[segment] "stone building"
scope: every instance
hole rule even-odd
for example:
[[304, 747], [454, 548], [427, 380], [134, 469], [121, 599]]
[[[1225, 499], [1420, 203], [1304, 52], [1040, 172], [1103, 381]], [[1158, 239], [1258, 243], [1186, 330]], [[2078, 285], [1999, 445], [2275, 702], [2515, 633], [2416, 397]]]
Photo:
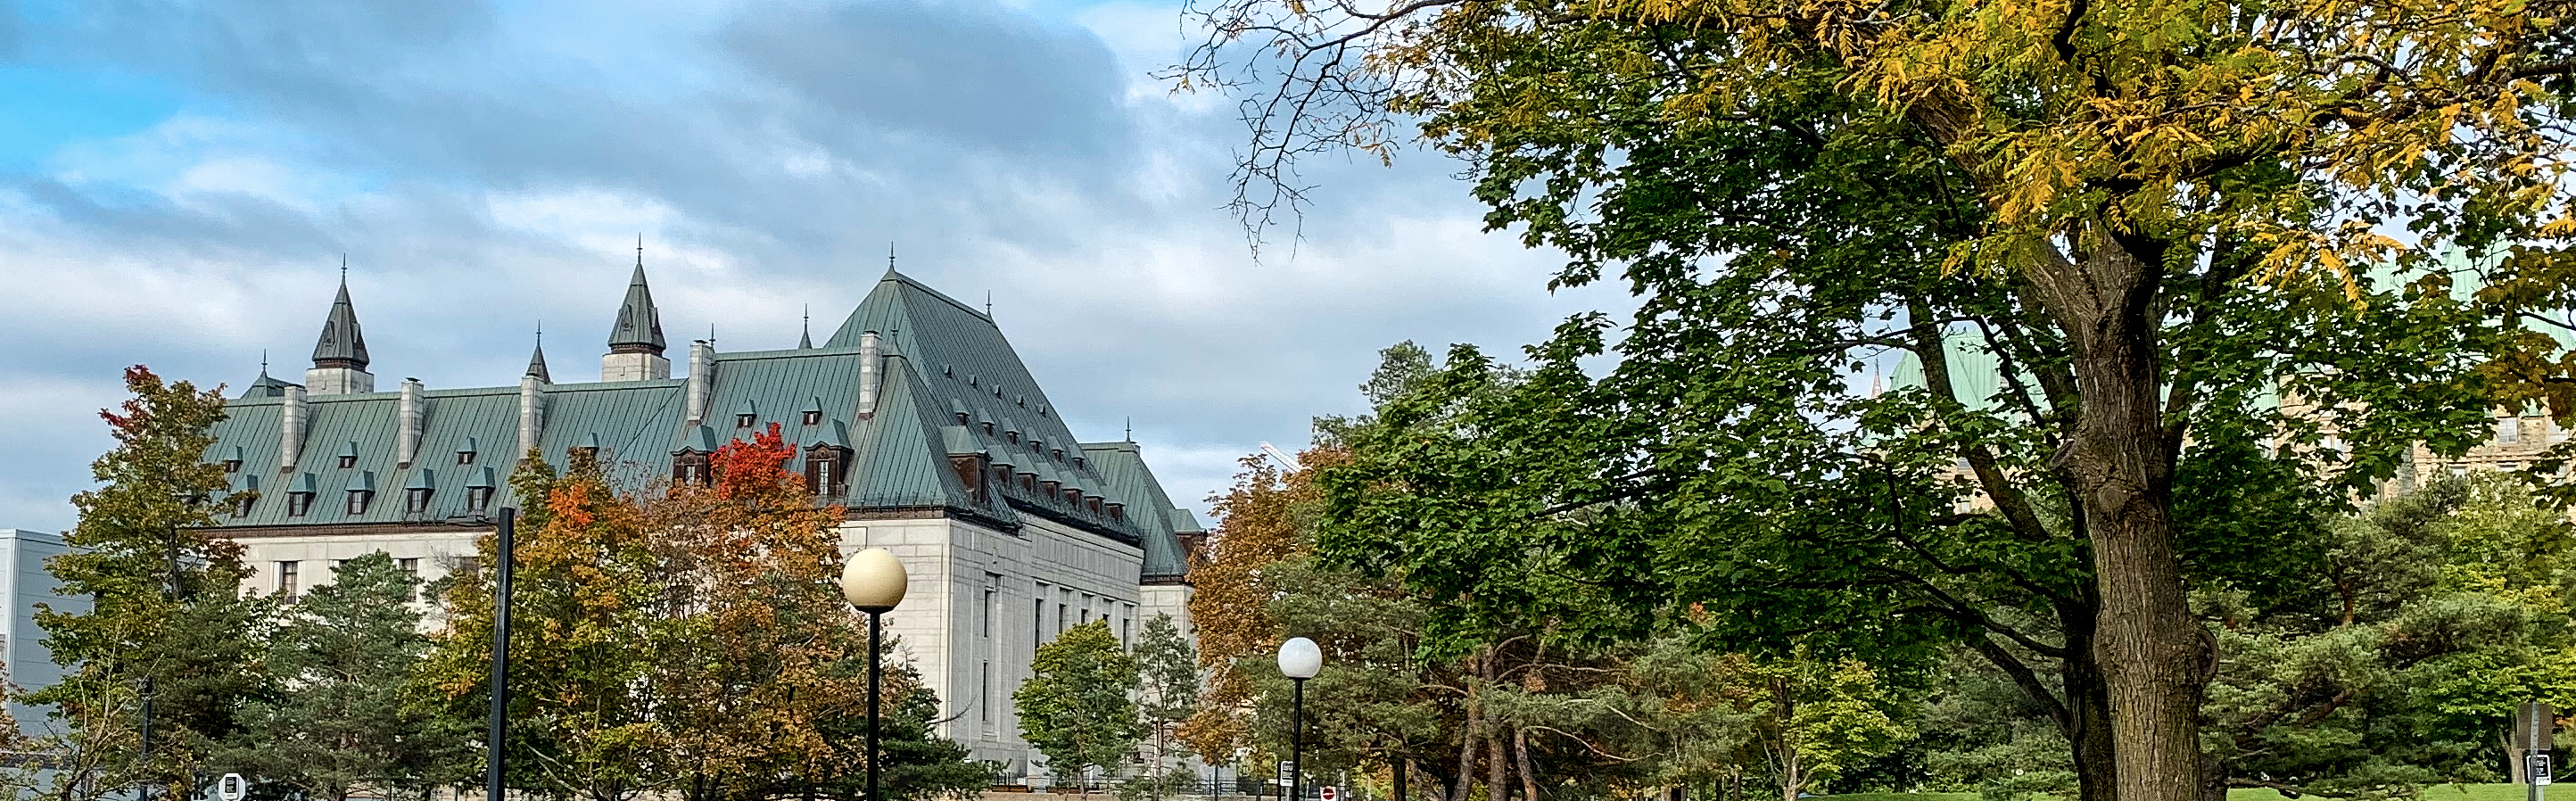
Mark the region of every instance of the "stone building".
[[1133, 441], [1079, 442], [991, 317], [890, 269], [826, 342], [779, 350], [718, 352], [708, 340], [688, 344], [685, 375], [676, 379], [640, 257], [607, 341], [598, 382], [556, 382], [540, 347], [514, 385], [432, 389], [410, 378], [378, 393], [362, 331], [345, 282], [334, 300], [301, 385], [262, 374], [230, 406], [208, 458], [224, 465], [236, 490], [258, 493], [221, 520], [222, 531], [245, 547], [250, 591], [291, 597], [328, 578], [334, 562], [381, 550], [427, 581], [466, 565], [500, 509], [518, 504], [505, 479], [530, 450], [560, 466], [574, 448], [593, 452], [629, 490], [643, 491], [662, 481], [704, 481], [710, 452], [777, 423], [799, 454], [795, 465], [818, 496], [848, 509], [841, 531], [844, 554], [875, 545], [894, 550], [911, 573], [911, 593], [886, 622], [943, 702], [943, 732], [1014, 777], [1028, 775], [1034, 754], [1021, 740], [1009, 698], [1027, 674], [1034, 648], [1071, 626], [1101, 619], [1128, 639], [1158, 612], [1186, 621], [1187, 579], [1183, 546], [1202, 533], [1192, 514], [1173, 505]]

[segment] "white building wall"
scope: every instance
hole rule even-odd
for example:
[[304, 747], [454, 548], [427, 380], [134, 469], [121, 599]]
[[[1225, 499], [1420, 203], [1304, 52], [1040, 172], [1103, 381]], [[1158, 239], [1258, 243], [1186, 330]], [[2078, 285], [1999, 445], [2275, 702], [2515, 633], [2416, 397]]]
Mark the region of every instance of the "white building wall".
[[[396, 560], [417, 559], [416, 571], [423, 585], [445, 576], [460, 559], [477, 557], [477, 539], [494, 532], [487, 530], [458, 529], [453, 531], [417, 532], [390, 532], [378, 534], [333, 534], [236, 538], [244, 550], [244, 566], [249, 570], [242, 587], [246, 594], [277, 595], [284, 562], [295, 563], [297, 593], [332, 582], [336, 563], [381, 550]], [[422, 603], [435, 613], [436, 605], [424, 596]], [[424, 619], [424, 626], [436, 627], [440, 620]]]
[[1068, 627], [1092, 619], [1107, 619], [1112, 630], [1131, 638], [1139, 626], [1141, 549], [1026, 515], [1019, 533], [1004, 534], [975, 523], [951, 519], [857, 520], [842, 526], [844, 555], [869, 547], [887, 547], [905, 564], [911, 583], [904, 603], [885, 618], [888, 633], [902, 637], [903, 653], [940, 694], [942, 734], [968, 747], [974, 758], [1002, 763], [1006, 779], [1044, 771], [1031, 760], [1043, 760], [1022, 741], [1010, 696], [1027, 679], [1036, 648]]

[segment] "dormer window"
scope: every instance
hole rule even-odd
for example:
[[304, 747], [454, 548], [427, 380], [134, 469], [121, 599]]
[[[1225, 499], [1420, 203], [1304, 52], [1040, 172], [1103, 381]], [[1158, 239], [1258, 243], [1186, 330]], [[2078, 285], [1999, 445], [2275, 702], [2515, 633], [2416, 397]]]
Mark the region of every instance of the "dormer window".
[[356, 443], [352, 441], [347, 443], [344, 448], [337, 456], [337, 463], [339, 468], [346, 469], [354, 468], [359, 455]]
[[803, 425], [810, 426], [819, 425], [822, 421], [822, 412], [818, 410], [808, 410], [802, 413], [801, 421]]
[[736, 422], [738, 428], [750, 428], [754, 423], [756, 416], [751, 414], [739, 414], [735, 416]]
[[423, 469], [416, 472], [404, 491], [404, 514], [409, 515], [422, 515], [428, 511], [431, 497], [434, 491], [434, 475], [431, 470]]
[[469, 487], [466, 491], [466, 511], [470, 513], [480, 513], [487, 510], [494, 492], [494, 487]]
[[1089, 511], [1096, 515], [1102, 513], [1102, 498], [1098, 496], [1086, 496], [1085, 501]]
[[993, 481], [996, 485], [1007, 487], [1011, 480], [1012, 470], [1008, 464], [997, 464], [992, 467]]
[[1050, 480], [1042, 480], [1039, 483], [1047, 495], [1051, 498], [1057, 494], [1059, 485], [1058, 481]]
[[372, 472], [362, 472], [352, 478], [349, 484], [344, 487], [347, 497], [346, 510], [349, 515], [358, 515], [366, 512], [375, 493]]
[[1021, 488], [1026, 492], [1037, 492], [1037, 477], [1035, 473], [1024, 473], [1019, 474]]
[[736, 407], [734, 414], [737, 428], [750, 428], [756, 419], [756, 409], [752, 401], [747, 399]]
[[246, 492], [238, 495], [234, 500], [232, 516], [238, 518], [248, 516], [253, 508], [257, 497], [256, 492]]
[[1065, 452], [1062, 448], [1055, 448], [1050, 451], [1054, 460], [1059, 463], [1063, 463], [1065, 460], [1064, 456]]
[[684, 451], [674, 456], [672, 479], [677, 484], [687, 486], [704, 486], [711, 483], [711, 478], [708, 454], [695, 451]]
[[981, 426], [986, 436], [995, 433], [995, 424], [992, 420], [981, 421]]
[[223, 470], [226, 474], [233, 474], [238, 472], [242, 464], [242, 460], [238, 458], [227, 459], [222, 462]]
[[809, 493], [820, 496], [828, 495], [835, 496], [840, 495], [846, 487], [846, 475], [850, 449], [822, 445], [818, 445], [807, 449], [805, 465], [806, 486]]
[[598, 435], [594, 432], [587, 435], [581, 444], [568, 449], [568, 453], [588, 459], [596, 460], [601, 450], [601, 446]]
[[1115, 501], [1107, 501], [1104, 505], [1110, 518], [1114, 520], [1123, 520], [1123, 503]]
[[1005, 432], [1005, 436], [1008, 442], [1012, 444], [1018, 444], [1020, 441], [1020, 433], [1016, 430], [1010, 430]]
[[288, 499], [287, 514], [291, 516], [300, 517], [307, 514], [314, 498], [315, 493], [309, 491], [289, 492]]
[[1079, 509], [1081, 505], [1081, 493], [1078, 488], [1068, 487], [1063, 490], [1064, 498], [1068, 505]]
[[475, 441], [469, 438], [465, 444], [456, 451], [456, 465], [463, 466], [473, 465], [478, 450]]

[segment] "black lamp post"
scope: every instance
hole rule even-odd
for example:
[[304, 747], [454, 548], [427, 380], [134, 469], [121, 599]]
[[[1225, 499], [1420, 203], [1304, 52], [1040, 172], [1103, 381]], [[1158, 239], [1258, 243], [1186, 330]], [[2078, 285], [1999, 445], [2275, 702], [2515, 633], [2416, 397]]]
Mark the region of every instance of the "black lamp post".
[[515, 508], [505, 507], [500, 510], [496, 539], [498, 564], [496, 570], [493, 645], [490, 664], [492, 683], [487, 726], [487, 801], [502, 801], [507, 722], [509, 631], [511, 612], [514, 542]]
[[881, 724], [880, 700], [881, 688], [881, 615], [894, 609], [902, 600], [908, 585], [908, 577], [902, 565], [891, 552], [883, 548], [870, 548], [853, 555], [845, 565], [839, 583], [844, 598], [853, 606], [868, 615], [868, 722], [865, 801], [880, 801], [879, 785], [880, 765], [879, 741]]
[[1278, 650], [1277, 663], [1283, 675], [1291, 679], [1293, 685], [1292, 720], [1289, 800], [1302, 801], [1302, 714], [1303, 682], [1316, 676], [1320, 669], [1321, 655], [1318, 646], [1309, 638], [1297, 637], [1284, 642]]

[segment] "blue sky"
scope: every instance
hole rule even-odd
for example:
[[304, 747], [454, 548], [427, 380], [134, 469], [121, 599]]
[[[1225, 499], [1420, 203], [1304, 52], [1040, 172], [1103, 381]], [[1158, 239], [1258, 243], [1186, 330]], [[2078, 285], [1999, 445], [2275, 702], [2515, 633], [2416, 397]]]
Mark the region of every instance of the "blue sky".
[[1451, 161], [1409, 153], [1392, 169], [1356, 160], [1313, 164], [1321, 190], [1294, 251], [1274, 246], [1256, 260], [1225, 204], [1229, 161], [1244, 136], [1228, 98], [1174, 93], [1150, 77], [1191, 43], [1175, 4], [980, 0], [499, 2], [472, 0], [193, 2], [0, 2], [0, 333], [0, 526], [60, 530], [106, 438], [94, 412], [119, 400], [119, 369], [141, 362], [174, 377], [239, 386], [256, 376], [264, 349], [282, 377], [301, 375], [344, 255], [381, 384], [414, 375], [433, 387], [494, 386], [513, 380], [541, 323], [558, 380], [591, 379], [640, 233], [665, 324], [677, 342], [715, 324], [723, 350], [791, 346], [807, 306], [825, 335], [874, 282], [891, 241], [906, 272], [961, 299], [993, 296], [998, 320], [1081, 437], [1114, 438], [1127, 418], [1174, 497], [1198, 509], [1259, 443], [1303, 444], [1311, 415], [1352, 413], [1377, 349], [1404, 339], [1510, 348], [1539, 338], [1566, 313], [1624, 303], [1610, 291], [1545, 292], [1555, 258], [1483, 232]]

